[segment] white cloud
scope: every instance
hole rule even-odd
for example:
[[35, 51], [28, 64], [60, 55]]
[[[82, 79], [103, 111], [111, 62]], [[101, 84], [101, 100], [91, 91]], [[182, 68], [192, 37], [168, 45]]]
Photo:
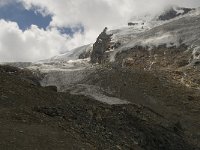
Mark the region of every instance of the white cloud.
[[52, 0], [20, 0], [23, 1], [27, 8], [31, 8], [31, 6], [35, 5], [44, 8], [45, 12], [49, 12], [49, 13], [53, 14], [53, 19], [51, 23], [52, 26], [73, 26], [80, 23], [84, 25], [88, 29], [92, 29], [97, 30], [101, 29], [106, 26], [113, 26], [123, 24], [128, 20], [134, 15], [138, 15], [146, 13], [157, 13], [159, 12], [168, 5], [178, 5], [188, 7], [195, 7], [200, 6], [200, 0], [150, 0], [152, 1], [146, 0], [58, 0], [60, 1]]
[[142, 15], [148, 13], [156, 14], [163, 10], [166, 6], [171, 5], [177, 5], [187, 7], [195, 7], [200, 6], [200, 0], [150, 0], [152, 1], [146, 0], [58, 0], [60, 1], [52, 0], [22, 0], [27, 8], [27, 9], [33, 6], [38, 6], [43, 8], [43, 12], [53, 14], [53, 18], [50, 25], [59, 27], [68, 26], [74, 27], [78, 24], [82, 24], [85, 29], [85, 35], [87, 40], [83, 42], [94, 42], [99, 33], [103, 30], [103, 28], [107, 26], [108, 28], [117, 27], [122, 25], [126, 25], [132, 16], [138, 15]]
[[53, 28], [46, 31], [42, 29], [39, 29], [37, 26], [33, 25], [28, 30], [24, 31], [20, 30], [17, 24], [13, 22], [7, 22], [3, 20], [0, 20], [0, 27], [1, 25], [0, 32], [0, 62], [21, 61], [34, 61], [48, 58], [56, 55], [62, 52], [67, 50], [78, 46], [83, 44], [85, 43], [79, 43], [79, 41], [82, 42], [84, 37], [79, 33], [76, 33], [73, 38], [70, 37], [66, 35], [64, 36], [59, 33], [56, 28]]
[[4, 6], [16, 1], [17, 0], [0, 0], [0, 7]]
[[[45, 31], [34, 26], [33, 26], [28, 30], [24, 32], [19, 29], [16, 24], [10, 22], [0, 21], [0, 39], [1, 37], [0, 46], [0, 61], [4, 60], [9, 61], [28, 61], [28, 60], [32, 61], [46, 58], [72, 48], [93, 42], [94, 42], [99, 33], [102, 31], [105, 26], [110, 28], [127, 24], [127, 23], [132, 16], [145, 14], [146, 13], [151, 13], [155, 14], [159, 12], [169, 5], [176, 5], [188, 7], [195, 7], [200, 6], [200, 0], [132, 0], [15, 0], [16, 1], [22, 1], [24, 5], [28, 10], [34, 6], [39, 6], [40, 9], [38, 11], [44, 15], [47, 14], [52, 14], [52, 21], [49, 28]], [[57, 31], [56, 27], [74, 27], [80, 24], [84, 26], [85, 32], [81, 34], [80, 33], [76, 33], [73, 38], [67, 37], [62, 35]], [[13, 0], [0, 0], [0, 5], [6, 4], [5, 1], [15, 1]]]

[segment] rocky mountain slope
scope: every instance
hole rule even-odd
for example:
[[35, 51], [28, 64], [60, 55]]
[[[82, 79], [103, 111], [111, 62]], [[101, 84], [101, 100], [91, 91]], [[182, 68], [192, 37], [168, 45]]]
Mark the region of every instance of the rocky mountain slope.
[[28, 70], [22, 70], [7, 66], [0, 66], [0, 87], [0, 105], [1, 109], [0, 114], [0, 135], [1, 139], [0, 146], [1, 149], [44, 149], [97, 149], [134, 149], [138, 150], [147, 149], [149, 150], [162, 149], [187, 150], [194, 149], [191, 143], [187, 141], [187, 138], [184, 133], [184, 130], [179, 122], [172, 122], [148, 108], [143, 106], [134, 104], [114, 105], [108, 105], [84, 96], [75, 96], [68, 93], [57, 93], [53, 88], [49, 87], [44, 88], [36, 84], [39, 75], [33, 74]]

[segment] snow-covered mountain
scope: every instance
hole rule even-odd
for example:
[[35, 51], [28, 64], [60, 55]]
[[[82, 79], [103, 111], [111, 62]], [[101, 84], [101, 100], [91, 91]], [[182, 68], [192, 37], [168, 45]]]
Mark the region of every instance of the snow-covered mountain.
[[[194, 47], [194, 51], [197, 51], [199, 42], [198, 40], [199, 34], [198, 29], [199, 31], [199, 20], [200, 10], [198, 9], [183, 8], [177, 7], [171, 7], [163, 11], [161, 15], [156, 16], [152, 16], [148, 15], [140, 17], [133, 17], [130, 22], [133, 25], [123, 27], [118, 29], [105, 31], [107, 35], [112, 35], [110, 43], [109, 48], [104, 51], [109, 54], [110, 60], [113, 61], [116, 53], [138, 46], [148, 47], [150, 49], [154, 47], [161, 45], [165, 45], [168, 47], [180, 46], [181, 44], [185, 44], [189, 46]], [[53, 57], [49, 59], [41, 61], [37, 63], [60, 63], [64, 64], [65, 63], [80, 62], [80, 60], [86, 61], [90, 61], [90, 55], [93, 50], [93, 44], [89, 44], [91, 45], [86, 45], [69, 51], [63, 54]], [[102, 42], [98, 41], [100, 43]]]
[[[144, 69], [150, 69], [155, 68], [156, 64], [161, 64], [165, 61], [165, 67], [169, 69], [169, 64], [177, 69], [180, 68], [173, 64], [184, 62], [185, 66], [193, 66], [199, 62], [200, 54], [200, 9], [194, 9], [174, 7], [170, 7], [170, 8], [164, 11], [161, 15], [153, 16], [134, 17], [131, 22], [132, 24], [128, 26], [113, 30], [107, 30], [107, 28], [101, 33], [94, 44], [83, 46], [67, 52], [64, 54], [45, 60], [35, 63], [28, 68], [31, 69], [38, 69], [43, 72], [62, 71], [73, 71], [89, 69], [93, 68], [92, 64], [97, 63], [117, 63], [122, 66], [127, 63], [132, 63], [138, 60], [138, 56], [143, 57], [141, 56], [145, 55], [143, 64], [138, 65]], [[173, 53], [173, 56], [170, 54]], [[161, 66], [157, 65], [161, 68]], [[172, 61], [171, 56], [173, 59]]]
[[192, 10], [186, 14], [182, 13], [182, 15], [178, 15], [177, 17], [167, 20], [163, 21], [157, 20], [156, 22], [154, 19], [148, 22], [148, 23], [149, 24], [142, 28], [138, 28], [138, 26], [129, 27], [111, 31], [107, 32], [108, 34], [112, 34], [112, 42], [115, 43], [120, 43], [120, 45], [117, 49], [113, 50], [110, 51], [112, 51], [110, 55], [111, 59], [111, 61], [114, 61], [115, 57], [115, 56], [118, 52], [128, 50], [135, 47], [136, 46], [141, 46], [150, 49], [152, 49], [159, 46], [164, 45], [169, 48], [172, 47], [179, 47], [179, 46], [184, 44], [188, 46], [189, 47], [193, 47], [193, 51], [198, 51], [200, 45], [199, 44], [199, 39], [200, 35], [199, 31], [200, 23], [200, 9], [195, 9], [197, 10]]

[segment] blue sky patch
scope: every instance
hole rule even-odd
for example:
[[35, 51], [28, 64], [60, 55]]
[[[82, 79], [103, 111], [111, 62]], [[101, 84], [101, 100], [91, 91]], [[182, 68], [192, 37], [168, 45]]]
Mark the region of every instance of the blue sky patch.
[[73, 34], [77, 32], [84, 33], [84, 27], [81, 25], [76, 26], [78, 27], [69, 28], [71, 27], [66, 27], [58, 28], [58, 30], [59, 30], [61, 34], [67, 34], [71, 36], [73, 36]]
[[46, 29], [47, 26], [48, 28], [50, 21], [51, 23], [52, 18], [49, 14], [49, 16], [43, 16], [39, 13], [35, 13], [35, 11], [34, 9], [28, 10], [25, 9], [21, 3], [15, 3], [17, 2], [6, 5], [2, 7], [0, 7], [0, 19], [3, 19], [9, 21], [17, 22], [19, 26], [20, 29], [24, 31], [25, 30], [31, 26], [32, 24], [36, 25], [40, 28]]
[[[20, 29], [24, 31], [29, 28], [30, 28], [31, 25], [37, 25], [41, 30], [41, 28], [45, 30], [49, 25], [52, 20], [52, 16], [50, 15], [44, 16], [35, 10], [37, 10], [37, 7], [33, 7], [32, 9], [28, 10], [26, 10], [22, 4], [18, 2], [14, 2], [12, 3], [11, 3], [2, 7], [0, 7], [0, 19], [3, 19], [7, 21], [11, 21], [16, 22], [19, 26]], [[84, 28], [82, 25], [78, 25], [75, 27], [66, 27], [58, 28], [61, 34], [66, 34], [72, 36], [75, 34], [73, 33], [79, 32], [83, 33], [84, 32]]]

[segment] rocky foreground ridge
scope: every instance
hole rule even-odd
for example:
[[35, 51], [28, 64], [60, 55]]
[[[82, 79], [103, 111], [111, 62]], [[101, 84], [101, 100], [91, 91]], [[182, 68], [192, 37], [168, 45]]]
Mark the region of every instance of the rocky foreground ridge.
[[134, 149], [138, 150], [143, 149], [151, 150], [160, 149], [165, 149], [184, 150], [195, 149], [194, 142], [185, 135], [185, 129], [179, 121], [168, 120], [166, 117], [161, 115], [149, 108], [138, 104], [110, 105], [96, 101], [83, 95], [76, 96], [68, 93], [59, 93], [55, 91], [55, 88], [49, 87], [41, 87], [36, 80], [40, 76], [36, 73], [33, 73], [28, 70], [22, 70], [8, 66], [0, 66], [0, 105], [1, 109], [0, 114], [0, 133], [1, 138], [0, 147], [2, 149]]

